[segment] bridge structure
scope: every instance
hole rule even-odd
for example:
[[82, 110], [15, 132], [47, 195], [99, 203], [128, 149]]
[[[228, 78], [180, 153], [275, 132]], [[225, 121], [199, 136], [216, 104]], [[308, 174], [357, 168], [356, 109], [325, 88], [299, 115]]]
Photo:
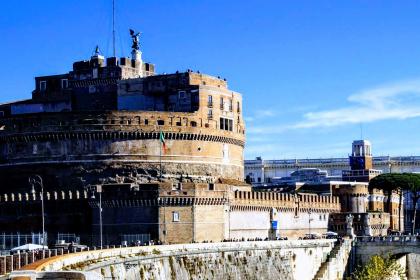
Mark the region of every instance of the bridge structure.
[[322, 239], [324, 240], [293, 240], [271, 241], [235, 242], [207, 243], [147, 246], [120, 248], [81, 252], [49, 258], [24, 267], [20, 270], [12, 272], [9, 279], [19, 280], [40, 279], [130, 279], [254, 279], [293, 279], [312, 280], [335, 246], [335, 240]]
[[405, 270], [409, 279], [420, 279], [420, 236], [387, 236], [385, 237], [356, 237], [354, 240], [352, 256], [353, 256], [351, 261], [353, 267], [365, 264], [373, 255], [390, 256], [396, 258]]
[[367, 262], [371, 256], [376, 255], [387, 255], [399, 257], [400, 256], [410, 254], [416, 254], [420, 255], [420, 236], [397, 236], [375, 237], [367, 237], [356, 237], [354, 240], [354, 247], [356, 259], [356, 263], [363, 264]]

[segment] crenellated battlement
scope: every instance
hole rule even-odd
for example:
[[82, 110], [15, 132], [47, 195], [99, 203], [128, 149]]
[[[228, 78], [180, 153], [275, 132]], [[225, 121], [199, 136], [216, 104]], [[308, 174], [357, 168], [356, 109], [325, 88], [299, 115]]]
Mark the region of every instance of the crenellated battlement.
[[242, 206], [274, 207], [279, 209], [292, 210], [296, 209], [299, 211], [306, 212], [310, 210], [314, 212], [339, 212], [341, 208], [339, 198], [335, 196], [306, 195], [307, 194], [299, 195], [295, 195], [287, 193], [264, 192], [244, 191], [236, 191], [232, 200], [232, 204]]

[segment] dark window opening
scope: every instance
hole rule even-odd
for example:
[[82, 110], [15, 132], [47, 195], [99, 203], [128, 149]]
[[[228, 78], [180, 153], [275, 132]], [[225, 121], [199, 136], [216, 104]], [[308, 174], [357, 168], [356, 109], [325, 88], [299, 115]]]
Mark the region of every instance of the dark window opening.
[[144, 121], [145, 125], [148, 125], [148, 119], [145, 119]]
[[157, 120], [157, 125], [161, 126], [164, 125], [164, 120]]
[[193, 121], [191, 121], [191, 125], [192, 127], [196, 127], [197, 126], [197, 122]]
[[177, 123], [176, 121], [176, 126], [181, 126], [181, 122], [179, 120]]
[[233, 131], [233, 120], [224, 118], [220, 118], [220, 129], [222, 130]]

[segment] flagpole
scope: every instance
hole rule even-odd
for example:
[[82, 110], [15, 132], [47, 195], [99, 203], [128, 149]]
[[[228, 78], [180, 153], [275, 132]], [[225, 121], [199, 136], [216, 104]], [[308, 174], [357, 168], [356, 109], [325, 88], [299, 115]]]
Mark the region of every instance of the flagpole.
[[160, 181], [162, 178], [162, 143], [161, 136], [162, 132], [161, 131], [159, 137], [160, 149], [160, 153], [159, 157], [160, 165]]

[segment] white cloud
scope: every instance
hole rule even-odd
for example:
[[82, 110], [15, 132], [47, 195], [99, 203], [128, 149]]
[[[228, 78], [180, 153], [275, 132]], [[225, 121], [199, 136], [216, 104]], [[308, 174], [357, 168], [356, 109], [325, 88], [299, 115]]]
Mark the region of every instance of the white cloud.
[[273, 126], [252, 127], [247, 131], [250, 133], [259, 133], [264, 132], [281, 133], [287, 130], [296, 129], [337, 126], [341, 125], [372, 122], [393, 119], [404, 119], [418, 117], [420, 116], [420, 80], [411, 80], [378, 87], [366, 90], [350, 95], [347, 99], [348, 105], [337, 109], [318, 111], [305, 113], [302, 120], [293, 124]]
[[268, 117], [271, 117], [276, 116], [276, 112], [274, 110], [268, 109], [266, 110], [259, 110], [255, 111], [254, 115], [250, 116], [246, 116], [245, 115], [244, 120], [248, 122], [252, 122], [256, 120]]

